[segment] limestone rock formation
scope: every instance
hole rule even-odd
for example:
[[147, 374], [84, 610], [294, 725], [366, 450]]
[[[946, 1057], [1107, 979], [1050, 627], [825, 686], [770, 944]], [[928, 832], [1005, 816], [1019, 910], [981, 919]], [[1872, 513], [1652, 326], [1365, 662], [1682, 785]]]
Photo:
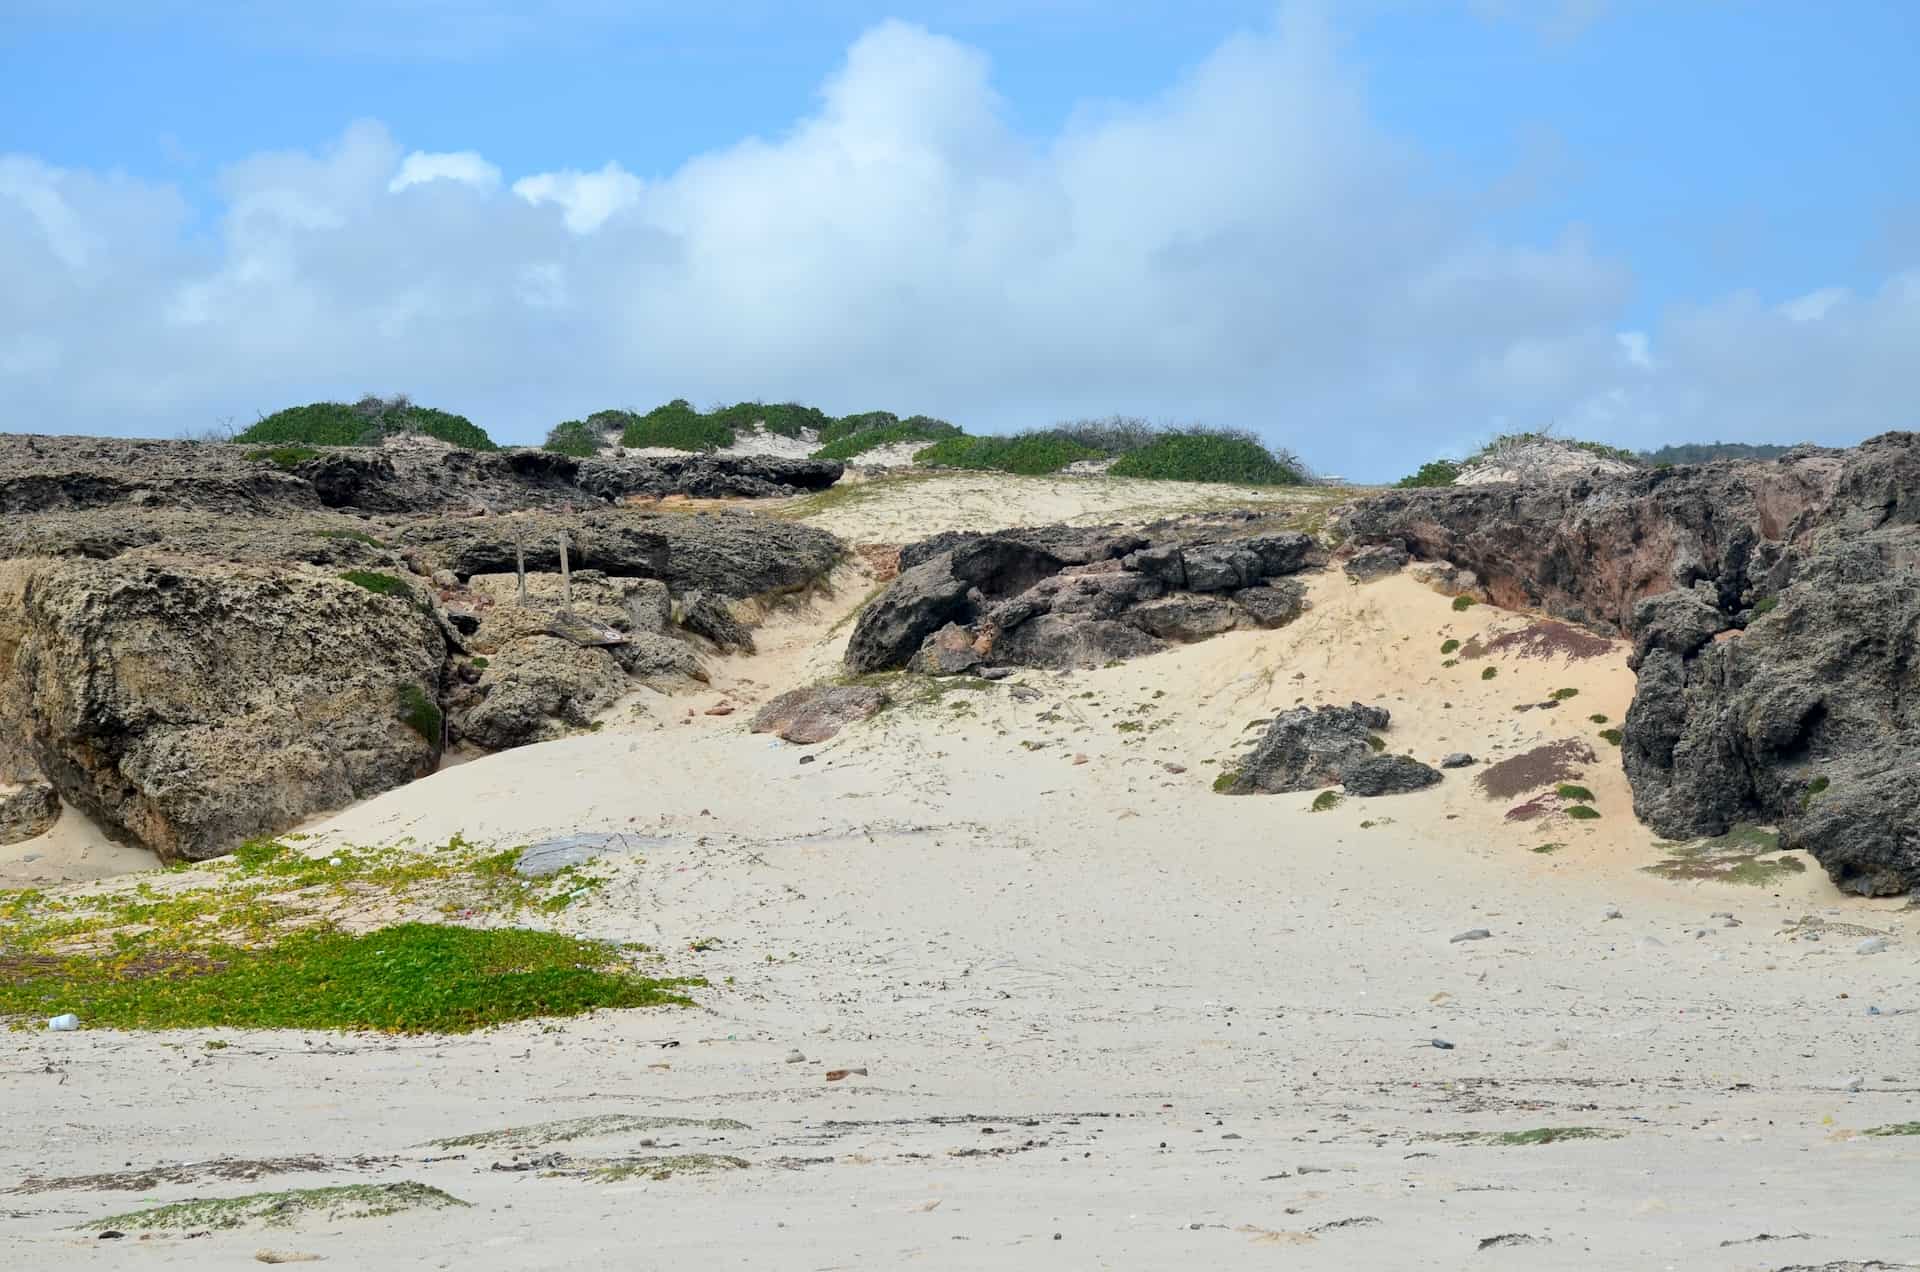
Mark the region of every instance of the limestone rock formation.
[[22, 608], [0, 619], [11, 631], [22, 718], [0, 723], [23, 732], [38, 767], [63, 797], [117, 835], [149, 846], [165, 860], [195, 860], [223, 853], [248, 837], [283, 829], [311, 813], [344, 805], [431, 772], [440, 752], [439, 676], [446, 649], [443, 630], [419, 594], [403, 583], [388, 595], [324, 573], [126, 559], [103, 562], [76, 560], [43, 562], [30, 572]]

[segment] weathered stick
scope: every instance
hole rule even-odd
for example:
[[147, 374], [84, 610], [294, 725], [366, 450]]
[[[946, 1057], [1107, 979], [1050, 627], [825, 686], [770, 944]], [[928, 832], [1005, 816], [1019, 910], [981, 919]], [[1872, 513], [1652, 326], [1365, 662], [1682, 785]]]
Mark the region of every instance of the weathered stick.
[[521, 524], [516, 520], [514, 524], [514, 532], [516, 552], [516, 570], [518, 589], [518, 603], [524, 607], [527, 603], [526, 575], [523, 544], [522, 540], [523, 532]]
[[570, 608], [571, 604], [571, 593], [570, 570], [568, 543], [568, 534], [564, 531], [559, 536], [559, 549], [561, 568], [563, 579], [563, 606]]

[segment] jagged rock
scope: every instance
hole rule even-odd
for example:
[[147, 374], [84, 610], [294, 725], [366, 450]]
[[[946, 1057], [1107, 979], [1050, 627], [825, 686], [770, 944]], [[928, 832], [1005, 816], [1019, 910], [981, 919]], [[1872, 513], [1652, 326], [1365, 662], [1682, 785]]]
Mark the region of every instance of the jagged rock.
[[1183, 642], [1192, 642], [1233, 629], [1241, 624], [1244, 614], [1236, 604], [1221, 597], [1188, 594], [1161, 598], [1139, 604], [1126, 611], [1124, 621], [1160, 639]]
[[1122, 558], [1137, 548], [1144, 547], [1147, 541], [1136, 533], [1114, 526], [1092, 527], [1052, 526], [1010, 528], [989, 533], [965, 531], [943, 532], [901, 548], [900, 568], [905, 570], [941, 554], [952, 552], [987, 538], [1015, 545], [1052, 562], [1047, 574], [1067, 566]]
[[1304, 586], [1292, 579], [1274, 579], [1263, 585], [1241, 589], [1231, 594], [1233, 600], [1254, 623], [1263, 628], [1282, 627], [1298, 618], [1308, 607]]
[[1346, 769], [1341, 783], [1350, 794], [1369, 797], [1413, 792], [1439, 783], [1442, 779], [1441, 772], [1408, 756], [1380, 754], [1360, 761]]
[[792, 743], [809, 745], [827, 741], [849, 724], [869, 719], [890, 704], [890, 696], [877, 687], [860, 685], [830, 686], [814, 685], [790, 691], [772, 700], [757, 713], [750, 728], [755, 733], [771, 732]]
[[1637, 667], [1653, 649], [1663, 650], [1684, 658], [1690, 656], [1720, 633], [1732, 627], [1733, 623], [1703, 591], [1691, 590], [1666, 592], [1639, 602], [1634, 609], [1635, 651], [1631, 663]]
[[570, 611], [562, 610], [549, 619], [546, 628], [547, 634], [584, 647], [607, 647], [625, 644], [628, 638], [622, 632]]
[[1440, 768], [1447, 770], [1458, 769], [1473, 766], [1476, 762], [1475, 757], [1469, 753], [1463, 752], [1457, 752], [1446, 755], [1441, 761]]
[[1170, 589], [1181, 590], [1187, 587], [1187, 579], [1183, 551], [1176, 545], [1164, 545], [1156, 547], [1143, 548], [1124, 557], [1124, 567], [1158, 581]]
[[1326, 564], [1326, 554], [1311, 536], [1297, 531], [1285, 531], [1233, 541], [1235, 546], [1254, 553], [1259, 559], [1258, 573], [1265, 579], [1288, 576]]
[[15, 787], [0, 786], [0, 846], [21, 842], [42, 835], [55, 824], [60, 814], [59, 797], [49, 783], [35, 782]]
[[22, 730], [39, 768], [64, 798], [116, 835], [147, 846], [168, 861], [216, 856], [252, 836], [279, 832], [314, 813], [343, 806], [433, 771], [440, 749], [439, 674], [447, 649], [445, 633], [419, 594], [382, 595], [319, 572], [121, 558], [14, 563], [29, 576], [18, 609], [0, 608], [0, 648], [13, 647], [12, 673], [22, 688], [10, 701], [21, 716], [0, 726]]
[[947, 623], [969, 621], [973, 613], [968, 601], [969, 583], [953, 574], [951, 553], [941, 554], [904, 570], [886, 590], [868, 604], [856, 622], [845, 656], [846, 665], [857, 674], [904, 667], [928, 636]]
[[1093, 668], [1162, 651], [1168, 645], [1126, 623], [1110, 619], [1087, 619], [1069, 615], [1043, 614], [1000, 636], [993, 645], [992, 656], [997, 661], [1023, 666], [1057, 669]]
[[1278, 714], [1225, 788], [1231, 794], [1274, 793], [1314, 789], [1341, 783], [1349, 772], [1375, 756], [1368, 735], [1389, 725], [1391, 715], [1383, 708], [1354, 703], [1348, 706], [1298, 707]]
[[1452, 566], [1442, 562], [1420, 562], [1413, 566], [1411, 572], [1417, 580], [1444, 596], [1454, 597], [1466, 595], [1482, 602], [1488, 599], [1485, 590], [1471, 570]]
[[724, 653], [739, 652], [754, 653], [754, 640], [750, 630], [736, 618], [724, 601], [703, 591], [694, 590], [681, 599], [681, 624], [685, 629], [708, 639]]
[[1344, 564], [1344, 572], [1357, 582], [1367, 582], [1399, 572], [1409, 563], [1410, 556], [1406, 549], [1396, 544], [1383, 544], [1360, 548]]
[[1227, 545], [1218, 545], [1189, 550], [1184, 555], [1188, 589], [1195, 592], [1231, 591], [1258, 583], [1262, 577], [1263, 562], [1260, 555], [1248, 549]]
[[928, 637], [908, 665], [910, 670], [931, 675], [949, 675], [958, 674], [978, 667], [983, 661], [972, 632], [956, 624], [949, 623]]

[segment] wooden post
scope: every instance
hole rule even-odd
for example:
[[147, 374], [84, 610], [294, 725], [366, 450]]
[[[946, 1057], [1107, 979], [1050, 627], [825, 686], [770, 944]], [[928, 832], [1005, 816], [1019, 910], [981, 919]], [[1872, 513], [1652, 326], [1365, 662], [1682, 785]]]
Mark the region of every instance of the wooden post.
[[569, 535], [564, 529], [559, 536], [559, 549], [561, 568], [563, 579], [563, 607], [570, 609], [571, 605], [570, 565], [569, 558], [568, 541]]
[[525, 568], [522, 524], [517, 518], [514, 522], [514, 533], [516, 552], [516, 570], [518, 589], [518, 603], [523, 607], [527, 605], [526, 573]]

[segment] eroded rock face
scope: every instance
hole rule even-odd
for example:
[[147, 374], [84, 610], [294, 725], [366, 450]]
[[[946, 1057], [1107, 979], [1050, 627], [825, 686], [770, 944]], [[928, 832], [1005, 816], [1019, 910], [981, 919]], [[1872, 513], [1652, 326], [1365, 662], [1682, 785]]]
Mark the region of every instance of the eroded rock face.
[[1304, 589], [1284, 576], [1326, 560], [1310, 536], [1291, 531], [1266, 531], [1257, 515], [1221, 519], [1187, 518], [1136, 532], [1117, 527], [1017, 529], [989, 534], [943, 534], [901, 549], [902, 575], [860, 615], [845, 656], [852, 671], [870, 672], [903, 667], [947, 673], [990, 664], [1055, 668], [1097, 667], [1238, 628], [1277, 627], [1297, 617], [1305, 609]]
[[439, 677], [447, 649], [442, 628], [417, 593], [381, 596], [338, 578], [316, 573], [123, 559], [40, 563], [25, 583], [14, 666], [23, 693], [24, 727], [35, 762], [61, 796], [119, 836], [149, 846], [165, 860], [197, 860], [223, 853], [249, 837], [280, 831], [313, 813], [343, 806], [431, 772], [440, 752]]

